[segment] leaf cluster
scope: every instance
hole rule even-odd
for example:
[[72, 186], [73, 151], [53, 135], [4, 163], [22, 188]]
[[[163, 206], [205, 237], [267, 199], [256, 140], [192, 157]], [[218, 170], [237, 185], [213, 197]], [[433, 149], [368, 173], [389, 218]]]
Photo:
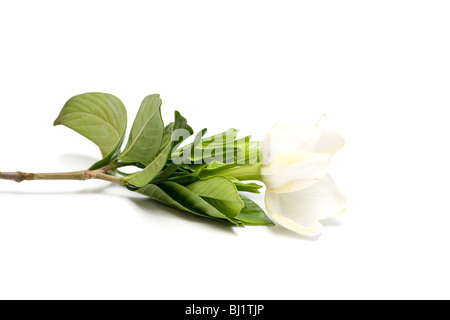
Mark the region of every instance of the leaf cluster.
[[[184, 117], [176, 110], [173, 121], [165, 126], [161, 114], [162, 100], [158, 94], [149, 95], [143, 100], [130, 131], [127, 143], [123, 149], [127, 126], [127, 111], [120, 99], [110, 94], [102, 93], [86, 93], [73, 97], [66, 103], [54, 125], [63, 125], [75, 131], [90, 140], [98, 146], [103, 158], [91, 166], [90, 170], [109, 168], [114, 174], [122, 176], [121, 180], [124, 187], [175, 208], [200, 216], [218, 220], [238, 226], [251, 225], [269, 225], [273, 224], [258, 205], [240, 192], [248, 192], [259, 193], [261, 185], [251, 182], [244, 182], [241, 176], [232, 173], [237, 172], [244, 172], [249, 168], [260, 163], [261, 142], [251, 141], [251, 137], [237, 139], [238, 130], [234, 129], [205, 138], [207, 130], [203, 129], [196, 134], [192, 143], [182, 145], [194, 133]], [[136, 167], [137, 171], [132, 174], [123, 174], [119, 168], [128, 166]]]

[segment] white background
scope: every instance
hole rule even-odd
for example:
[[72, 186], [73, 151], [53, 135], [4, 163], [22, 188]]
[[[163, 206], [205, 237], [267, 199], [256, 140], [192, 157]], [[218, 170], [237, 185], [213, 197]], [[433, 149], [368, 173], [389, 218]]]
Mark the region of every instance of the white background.
[[109, 92], [120, 97], [129, 110], [130, 124], [146, 94], [160, 93], [163, 100], [163, 115], [168, 123], [178, 108], [196, 130], [207, 126], [212, 134], [235, 126], [261, 140], [275, 121], [286, 114], [302, 123], [301, 112], [326, 113], [328, 121], [345, 135], [347, 144], [334, 159], [332, 173], [338, 185], [347, 192], [349, 205], [345, 214], [327, 221], [323, 236], [312, 241], [276, 227], [229, 228], [184, 214], [103, 182], [27, 182], [20, 184], [0, 180], [0, 298], [85, 299], [251, 299], [450, 298], [450, 203], [449, 166], [450, 4], [446, 1], [122, 1], [77, 1], [0, 1], [0, 170], [37, 172], [83, 170], [100, 157], [94, 144], [63, 127], [52, 128], [52, 123], [67, 100], [73, 95], [91, 91]]

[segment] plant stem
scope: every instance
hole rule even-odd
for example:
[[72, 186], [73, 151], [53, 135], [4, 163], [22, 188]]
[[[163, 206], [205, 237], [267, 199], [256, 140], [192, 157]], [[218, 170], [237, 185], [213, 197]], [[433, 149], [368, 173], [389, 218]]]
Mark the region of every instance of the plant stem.
[[0, 172], [0, 179], [14, 181], [19, 183], [23, 181], [40, 180], [76, 180], [83, 181], [93, 179], [102, 180], [117, 184], [118, 185], [123, 185], [120, 177], [116, 177], [109, 174], [111, 171], [111, 167], [106, 167], [96, 170], [86, 170], [74, 172], [56, 173], [25, 173], [20, 171], [16, 172]]

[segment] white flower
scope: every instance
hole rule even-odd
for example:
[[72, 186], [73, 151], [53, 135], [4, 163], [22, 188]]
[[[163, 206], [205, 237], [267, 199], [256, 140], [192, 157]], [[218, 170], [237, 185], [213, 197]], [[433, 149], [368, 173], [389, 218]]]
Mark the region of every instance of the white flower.
[[344, 211], [346, 206], [345, 196], [327, 173], [332, 156], [344, 145], [344, 139], [339, 133], [322, 129], [318, 123], [314, 126], [302, 126], [284, 121], [274, 126], [265, 139], [263, 146], [263, 166], [261, 173], [263, 180], [267, 187], [266, 196], [266, 206], [270, 217], [278, 224], [297, 233], [307, 236], [318, 236], [323, 230], [320, 220], [336, 215]]

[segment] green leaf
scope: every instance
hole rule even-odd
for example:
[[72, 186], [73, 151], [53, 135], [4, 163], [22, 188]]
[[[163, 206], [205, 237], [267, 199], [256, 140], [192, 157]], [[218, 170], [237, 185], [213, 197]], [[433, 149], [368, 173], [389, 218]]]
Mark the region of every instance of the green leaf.
[[174, 122], [172, 122], [170, 123], [164, 127], [164, 133], [168, 132], [172, 132], [173, 130]]
[[228, 179], [224, 177], [214, 177], [212, 178], [198, 181], [185, 187], [197, 195], [198, 195], [213, 206], [218, 210], [230, 218], [233, 218], [237, 216], [244, 206], [244, 203], [239, 196], [236, 186]]
[[137, 187], [142, 187], [151, 182], [158, 174], [164, 167], [166, 163], [172, 149], [172, 141], [168, 141], [166, 145], [156, 157], [143, 170], [122, 178], [122, 181], [133, 185]]
[[172, 129], [172, 131], [174, 131], [178, 129], [188, 129], [191, 135], [193, 133], [192, 129], [187, 123], [187, 119], [182, 116], [180, 112], [176, 110], [174, 114], [174, 123]]
[[244, 207], [235, 219], [241, 222], [246, 225], [274, 225], [274, 223], [268, 218], [263, 209], [262, 209], [253, 201], [244, 195], [240, 195], [241, 199], [244, 201], [245, 205]]
[[122, 138], [117, 145], [115, 149], [114, 149], [105, 157], [101, 160], [97, 162], [88, 169], [90, 170], [94, 170], [102, 168], [108, 165], [121, 154], [121, 147], [123, 143], [125, 138], [125, 133]]
[[236, 182], [235, 184], [238, 190], [242, 192], [248, 192], [252, 193], [259, 194], [261, 193], [259, 189], [260, 189], [264, 186], [262, 186], [256, 183], [250, 183]]
[[202, 170], [202, 172], [205, 176], [206, 177], [208, 175], [213, 175], [218, 174], [223, 171], [236, 167], [237, 165], [233, 163], [231, 164], [225, 164], [221, 162], [215, 161], [213, 161], [205, 166]]
[[226, 131], [216, 135], [203, 139], [202, 142], [201, 147], [204, 148], [208, 147], [212, 147], [215, 145], [220, 147], [221, 146], [228, 143], [232, 143], [236, 138], [240, 130], [234, 129], [233, 128]]
[[173, 143], [172, 144], [172, 150], [178, 148], [179, 145], [193, 134], [193, 129], [187, 124], [187, 120], [177, 111], [175, 111], [175, 120], [172, 127], [171, 126], [172, 131], [172, 135], [171, 139]]
[[206, 134], [207, 130], [206, 127], [199, 132], [197, 134], [194, 139], [194, 142], [190, 144], [186, 147], [184, 147], [173, 152], [172, 155], [175, 156], [179, 157], [184, 160], [192, 156], [192, 152], [193, 153], [195, 148], [201, 143], [202, 139], [202, 137]]
[[186, 154], [186, 150], [191, 153], [190, 159], [193, 164], [209, 163], [212, 161], [229, 164], [231, 163], [238, 164], [255, 164], [261, 162], [261, 147], [262, 143], [258, 141], [251, 141], [251, 135], [237, 140], [235, 140], [239, 130], [231, 129], [226, 132], [221, 133], [217, 135], [203, 139], [201, 143], [191, 151], [192, 145], [188, 145], [181, 149], [176, 151], [179, 154]]
[[[239, 131], [235, 129], [229, 129], [228, 131], [212, 136], [202, 139], [200, 144], [199, 144], [194, 148], [203, 150], [208, 148], [209, 150], [222, 148], [222, 146], [233, 142], [235, 139]], [[185, 150], [190, 151], [194, 147], [192, 143], [185, 146], [181, 149], [176, 151], [182, 154]], [[202, 155], [202, 151], [198, 154]], [[195, 159], [192, 156], [191, 159]]]
[[201, 171], [197, 175], [201, 178], [206, 178], [214, 176], [221, 176], [232, 177], [239, 180], [256, 180], [261, 181], [261, 164], [248, 164], [244, 165], [234, 164], [229, 164], [211, 163], [213, 164], [199, 170]]
[[[248, 168], [252, 168], [252, 172], [255, 165], [244, 165], [228, 164], [224, 164], [220, 162], [213, 162], [198, 168], [196, 174], [200, 179], [205, 179], [214, 177], [218, 176], [225, 177], [234, 183], [238, 190], [239, 191], [249, 192], [258, 194], [260, 193], [259, 189], [263, 186], [256, 183], [246, 183], [227, 173], [232, 173], [239, 168], [244, 171]], [[192, 168], [192, 166], [188, 166], [188, 168]]]
[[233, 221], [219, 211], [203, 199], [186, 188], [176, 183], [170, 182], [164, 182], [157, 185], [149, 184], [137, 190], [140, 193], [169, 206], [201, 216], [228, 222], [230, 222], [236, 225], [243, 225], [238, 221]]
[[60, 125], [64, 125], [80, 134], [95, 143], [100, 149], [103, 159], [95, 164], [90, 169], [96, 169], [107, 165], [119, 154], [124, 138], [127, 122], [127, 115], [125, 107], [121, 101], [116, 97], [110, 94], [102, 93], [85, 93], [71, 98], [64, 106], [60, 114], [54, 123], [55, 126]]
[[249, 145], [246, 149], [246, 163], [255, 164], [261, 163], [262, 161], [262, 146], [263, 142], [261, 141], [251, 141]]
[[[187, 120], [177, 111], [175, 111], [175, 121], [163, 130], [173, 129], [173, 132], [168, 131], [164, 132], [162, 139], [163, 143], [160, 148], [156, 157], [148, 162], [143, 162], [146, 166], [144, 170], [135, 173], [122, 179], [124, 181], [138, 187], [142, 187], [150, 182], [157, 177], [159, 173], [163, 170], [175, 145], [177, 145], [181, 143], [193, 133], [192, 128], [187, 124]], [[180, 129], [186, 130], [183, 135], [179, 136], [178, 140], [174, 141], [176, 135]], [[168, 170], [173, 172], [178, 168], [169, 164]]]
[[180, 165], [172, 163], [171, 163], [165, 167], [155, 178], [156, 181], [164, 180], [171, 176], [174, 172], [175, 173], [180, 166]]
[[[184, 159], [188, 156], [183, 154], [182, 158], [178, 159], [177, 160], [181, 163], [171, 163], [162, 171], [161, 171], [155, 179], [158, 180], [166, 179], [167, 178], [177, 171], [183, 164]], [[197, 133], [193, 144], [195, 146], [199, 143], [200, 143], [202, 136], [207, 133], [207, 129], [206, 128]]]
[[[165, 144], [161, 146], [160, 150], [155, 158], [148, 162], [142, 162], [147, 166], [143, 170], [123, 178], [121, 180], [137, 187], [142, 187], [150, 182], [157, 177], [158, 174], [164, 169], [175, 143], [179, 144], [186, 138], [193, 133], [192, 128], [187, 123], [186, 119], [176, 110], [174, 123], [171, 127], [174, 131], [172, 132], [168, 131], [164, 133], [162, 139]], [[174, 141], [174, 134], [180, 129], [185, 129], [188, 135], [180, 136], [178, 140]]]
[[234, 145], [236, 149], [236, 155], [237, 163], [242, 164], [256, 164], [261, 162], [262, 158], [262, 141], [250, 141], [252, 136], [248, 136], [235, 141]]
[[260, 193], [259, 189], [263, 187], [263, 186], [256, 183], [246, 183], [239, 181], [241, 180], [236, 179], [233, 177], [226, 177], [229, 179], [234, 183], [238, 190], [238, 191], [256, 193], [254, 194], [258, 194]]
[[191, 174], [185, 174], [181, 176], [180, 176], [175, 179], [172, 179], [171, 177], [170, 181], [175, 182], [181, 185], [186, 186], [195, 182], [199, 180], [200, 179], [196, 176]]
[[155, 157], [160, 147], [163, 134], [164, 126], [161, 115], [161, 108], [162, 102], [158, 94], [154, 94], [146, 97], [143, 101], [138, 112], [132, 128], [130, 134], [129, 140], [119, 159], [129, 163], [149, 161]]
[[[166, 146], [166, 145], [170, 143], [172, 138], [172, 132], [170, 131], [166, 132], [164, 132], [162, 139], [162, 141], [160, 147], [158, 151], [158, 155]], [[149, 164], [152, 161], [144, 161], [143, 163]]]

